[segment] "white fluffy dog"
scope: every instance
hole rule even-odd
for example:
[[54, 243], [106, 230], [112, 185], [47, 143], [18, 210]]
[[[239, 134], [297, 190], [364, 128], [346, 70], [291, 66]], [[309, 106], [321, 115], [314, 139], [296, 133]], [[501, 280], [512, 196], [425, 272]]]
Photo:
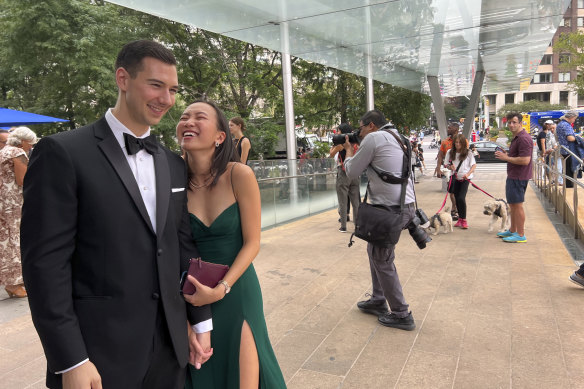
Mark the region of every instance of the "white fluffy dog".
[[492, 217], [489, 223], [488, 232], [491, 232], [498, 219], [501, 219], [501, 223], [499, 231], [503, 231], [507, 230], [509, 226], [508, 223], [508, 204], [503, 200], [499, 199], [486, 201], [484, 205], [484, 209], [483, 213]]
[[449, 211], [451, 209], [447, 206], [441, 213], [433, 215], [430, 219], [430, 225], [427, 230], [436, 236], [439, 233], [441, 226], [444, 234], [449, 232], [453, 232], [453, 222], [452, 217]]

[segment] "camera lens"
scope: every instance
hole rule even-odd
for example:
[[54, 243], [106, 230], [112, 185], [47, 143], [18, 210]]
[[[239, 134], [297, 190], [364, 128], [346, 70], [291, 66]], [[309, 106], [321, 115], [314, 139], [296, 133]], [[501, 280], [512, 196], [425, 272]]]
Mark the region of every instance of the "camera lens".
[[424, 249], [427, 243], [431, 242], [432, 240], [428, 235], [424, 229], [420, 228], [420, 220], [418, 216], [417, 216], [408, 224], [407, 228], [409, 233], [412, 238], [416, 243], [419, 249]]

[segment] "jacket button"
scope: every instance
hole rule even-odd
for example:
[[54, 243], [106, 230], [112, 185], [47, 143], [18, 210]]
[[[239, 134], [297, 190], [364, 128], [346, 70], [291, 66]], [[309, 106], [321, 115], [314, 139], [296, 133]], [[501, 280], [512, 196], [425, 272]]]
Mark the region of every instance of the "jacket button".
[[162, 249], [158, 249], [157, 252], [158, 256], [162, 255], [163, 251]]
[[152, 295], [152, 299], [156, 300], [160, 298], [160, 297], [159, 293], [154, 292]]

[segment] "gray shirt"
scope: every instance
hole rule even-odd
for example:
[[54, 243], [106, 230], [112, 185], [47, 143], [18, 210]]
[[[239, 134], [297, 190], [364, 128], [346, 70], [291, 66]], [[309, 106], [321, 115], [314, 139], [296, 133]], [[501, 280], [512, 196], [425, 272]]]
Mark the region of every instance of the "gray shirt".
[[[384, 130], [378, 130], [367, 135], [362, 141], [358, 150], [354, 156], [346, 158], [345, 163], [345, 168], [347, 176], [353, 179], [359, 177], [366, 168], [369, 181], [369, 186], [368, 199], [371, 204], [394, 205], [400, 205], [401, 188], [401, 184], [389, 184], [384, 182], [369, 166], [371, 164], [378, 170], [389, 172], [398, 177], [401, 177], [404, 151], [395, 138]], [[405, 204], [413, 203], [415, 199], [412, 179], [409, 179], [406, 191]], [[389, 129], [394, 133], [399, 135], [396, 129]]]

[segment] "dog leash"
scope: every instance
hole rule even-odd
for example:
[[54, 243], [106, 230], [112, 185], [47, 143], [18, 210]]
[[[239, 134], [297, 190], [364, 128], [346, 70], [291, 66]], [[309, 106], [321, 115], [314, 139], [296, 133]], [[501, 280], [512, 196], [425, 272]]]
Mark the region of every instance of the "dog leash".
[[439, 214], [441, 212], [445, 205], [446, 204], [449, 193], [449, 190], [451, 186], [454, 175], [451, 175], [449, 181], [448, 188], [443, 202], [440, 208], [436, 213], [437, 214]]

